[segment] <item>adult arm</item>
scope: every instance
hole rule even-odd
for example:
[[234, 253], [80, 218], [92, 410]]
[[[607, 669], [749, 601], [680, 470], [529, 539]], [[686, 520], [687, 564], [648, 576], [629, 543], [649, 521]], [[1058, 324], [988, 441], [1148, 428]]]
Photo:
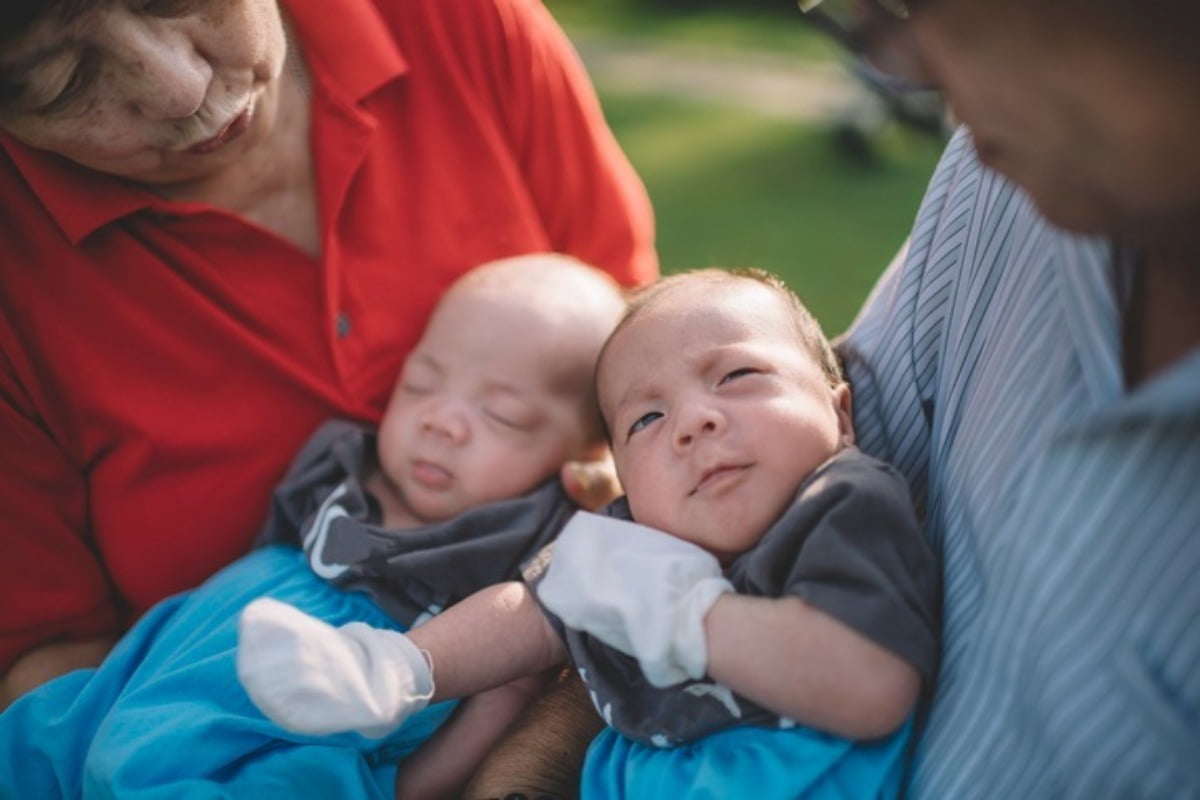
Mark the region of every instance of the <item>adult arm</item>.
[[54, 678], [76, 669], [98, 666], [115, 643], [116, 636], [100, 636], [86, 639], [55, 642], [37, 647], [18, 656], [0, 681], [0, 712], [21, 696]]
[[[5, 705], [45, 681], [76, 668], [98, 664], [111, 645], [117, 629], [117, 617], [102, 564], [86, 536], [86, 492], [83, 474], [70, 462], [35, 411], [36, 403], [18, 381], [11, 357], [0, 355], [0, 502], [6, 510], [0, 528], [5, 556], [0, 563], [0, 701]], [[3, 344], [8, 354], [16, 351], [7, 343]]]

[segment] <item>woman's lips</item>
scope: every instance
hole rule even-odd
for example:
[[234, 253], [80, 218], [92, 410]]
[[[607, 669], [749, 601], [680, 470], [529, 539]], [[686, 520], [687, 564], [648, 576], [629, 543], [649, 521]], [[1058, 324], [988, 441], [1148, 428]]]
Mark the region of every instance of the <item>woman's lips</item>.
[[195, 155], [201, 155], [213, 152], [246, 132], [249, 128], [252, 115], [252, 105], [248, 105], [242, 111], [229, 122], [214, 136], [190, 147], [186, 152]]

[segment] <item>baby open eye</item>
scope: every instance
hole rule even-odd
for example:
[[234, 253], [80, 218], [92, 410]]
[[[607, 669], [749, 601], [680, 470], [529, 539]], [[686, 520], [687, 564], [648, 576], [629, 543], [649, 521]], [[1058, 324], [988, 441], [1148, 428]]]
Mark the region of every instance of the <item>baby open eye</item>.
[[653, 411], [642, 415], [636, 419], [628, 429], [627, 436], [630, 436], [648, 427], [652, 422], [664, 416], [661, 412]]

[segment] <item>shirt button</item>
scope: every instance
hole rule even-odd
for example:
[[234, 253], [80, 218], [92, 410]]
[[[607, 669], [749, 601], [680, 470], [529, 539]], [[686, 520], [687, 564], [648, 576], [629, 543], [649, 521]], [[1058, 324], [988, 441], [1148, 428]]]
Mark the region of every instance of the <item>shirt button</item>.
[[351, 321], [349, 315], [343, 311], [337, 315], [335, 327], [336, 334], [339, 339], [344, 339], [350, 334], [352, 327]]

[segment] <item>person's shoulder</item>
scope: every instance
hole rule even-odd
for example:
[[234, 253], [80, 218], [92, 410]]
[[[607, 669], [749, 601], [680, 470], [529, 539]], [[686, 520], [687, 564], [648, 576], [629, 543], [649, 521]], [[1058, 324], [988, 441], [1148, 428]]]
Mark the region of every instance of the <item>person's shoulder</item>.
[[545, 38], [549, 17], [538, 0], [355, 0], [373, 5], [416, 75], [424, 68], [430, 68], [441, 83], [453, 85], [460, 80], [479, 85], [488, 85], [508, 70], [510, 61], [528, 58], [523, 54]]
[[541, 4], [539, 0], [368, 0], [383, 14], [390, 19], [398, 21], [402, 20], [421, 26], [450, 26], [461, 31], [482, 31], [514, 13]]

